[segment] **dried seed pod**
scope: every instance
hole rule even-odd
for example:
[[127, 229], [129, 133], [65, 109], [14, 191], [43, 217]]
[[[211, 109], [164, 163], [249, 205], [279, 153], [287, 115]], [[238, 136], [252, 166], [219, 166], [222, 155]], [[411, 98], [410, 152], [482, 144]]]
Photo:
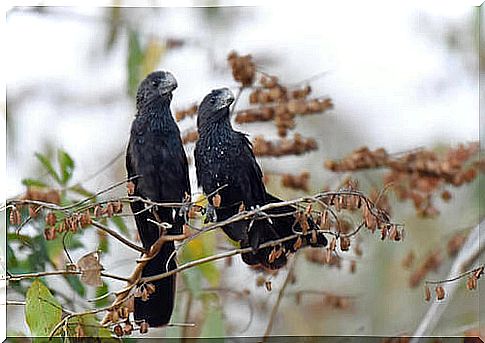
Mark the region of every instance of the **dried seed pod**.
[[85, 337], [85, 333], [83, 328], [81, 324], [79, 323], [78, 323], [75, 328], [75, 334], [76, 338], [80, 338]]
[[118, 322], [119, 318], [119, 315], [117, 310], [112, 310], [111, 313], [111, 319], [113, 323], [114, 323]]
[[311, 236], [310, 243], [312, 244], [316, 244], [318, 241], [317, 232], [316, 230], [312, 230], [311, 232]]
[[44, 235], [46, 240], [54, 240], [56, 237], [56, 232], [55, 227], [49, 227], [44, 230]]
[[92, 223], [91, 215], [89, 209], [88, 209], [83, 213], [81, 214], [80, 219], [80, 224], [82, 228], [84, 228], [88, 226]]
[[60, 222], [57, 229], [57, 232], [60, 233], [67, 231], [66, 228], [65, 220], [61, 222]]
[[156, 289], [155, 285], [151, 284], [152, 283], [148, 283], [146, 284], [145, 285], [145, 286], [149, 295], [155, 293]]
[[149, 325], [148, 324], [146, 321], [143, 321], [140, 325], [140, 326], [139, 330], [141, 334], [144, 334], [148, 332]]
[[125, 306], [123, 307], [121, 307], [119, 311], [119, 315], [120, 317], [125, 319], [129, 317], [129, 308]]
[[431, 297], [431, 293], [430, 289], [426, 284], [425, 289], [425, 301], [428, 302], [430, 301]]
[[476, 289], [477, 285], [477, 279], [472, 275], [473, 276], [468, 276], [466, 283], [466, 286], [468, 290], [472, 290]]
[[332, 259], [332, 251], [329, 247], [328, 249], [327, 247], [325, 257], [325, 262], [326, 264], [330, 264], [330, 263]]
[[113, 331], [117, 337], [122, 337], [124, 333], [122, 328], [120, 324], [116, 325], [113, 329]]
[[71, 232], [72, 232], [76, 233], [78, 228], [78, 220], [76, 216], [74, 216], [69, 219], [70, 226], [69, 227]]
[[54, 226], [56, 224], [57, 220], [56, 216], [54, 212], [49, 212], [46, 216], [46, 224], [49, 226]]
[[245, 211], [245, 206], [243, 202], [240, 203], [242, 204], [240, 204], [238, 212], [240, 213]]
[[127, 187], [127, 194], [131, 196], [134, 194], [135, 190], [135, 186], [134, 182], [130, 181], [126, 183]]
[[437, 286], [435, 290], [436, 294], [437, 300], [441, 300], [444, 299], [445, 295], [445, 291], [443, 287], [439, 285], [440, 286]]
[[20, 211], [16, 208], [18, 207], [12, 207], [9, 218], [11, 224], [14, 225], [20, 225], [22, 221]]
[[119, 200], [112, 202], [113, 210], [114, 213], [118, 214], [122, 212], [123, 206], [122, 202]]
[[114, 207], [112, 202], [109, 202], [106, 207], [104, 211], [102, 212], [106, 213], [106, 214], [109, 218], [113, 216], [114, 211]]
[[478, 268], [474, 271], [473, 276], [478, 280], [484, 272], [485, 267], [483, 266], [482, 266]]
[[271, 292], [272, 290], [272, 285], [271, 281], [267, 280], [266, 282], [265, 280], [265, 287], [268, 292]]
[[94, 211], [94, 216], [97, 218], [101, 217], [103, 213], [103, 209], [101, 205], [100, 206], [99, 204], [95, 206]]
[[348, 251], [350, 247], [350, 238], [346, 236], [341, 236], [340, 239], [340, 249], [343, 251]]
[[221, 196], [217, 193], [213, 198], [212, 203], [213, 201], [213, 206], [217, 208], [219, 208], [221, 204]]
[[399, 234], [397, 229], [396, 225], [391, 225], [391, 227], [389, 231], [389, 239], [395, 241]]
[[29, 216], [34, 219], [38, 217], [40, 207], [39, 207], [35, 205], [30, 205], [29, 208]]
[[296, 251], [301, 248], [302, 244], [302, 240], [301, 236], [298, 236], [293, 245], [293, 249]]
[[133, 325], [128, 321], [124, 324], [123, 331], [124, 335], [131, 335], [133, 330]]

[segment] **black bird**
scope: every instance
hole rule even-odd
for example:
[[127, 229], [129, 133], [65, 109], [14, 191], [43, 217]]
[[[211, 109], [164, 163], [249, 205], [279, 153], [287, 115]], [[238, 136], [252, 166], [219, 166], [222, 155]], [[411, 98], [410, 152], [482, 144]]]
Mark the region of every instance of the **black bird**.
[[[262, 179], [263, 175], [253, 153], [251, 144], [245, 134], [234, 130], [231, 125], [229, 108], [234, 100], [234, 96], [230, 90], [226, 88], [214, 90], [204, 98], [199, 107], [197, 123], [199, 136], [194, 153], [198, 183], [206, 194], [210, 194], [225, 185], [226, 186], [218, 191], [221, 201], [220, 207], [215, 210], [218, 221], [222, 221], [238, 213], [242, 203], [247, 210], [270, 203], [282, 201], [267, 193]], [[222, 229], [233, 240], [240, 242], [241, 247], [253, 247], [253, 253], [247, 253], [242, 256], [245, 263], [252, 265], [259, 263], [268, 268], [275, 269], [279, 268], [286, 264], [287, 253], [294, 251], [295, 238], [283, 243], [284, 253], [271, 262], [270, 254], [272, 247], [255, 250], [263, 243], [292, 235], [296, 232], [301, 232], [301, 227], [295, 223], [295, 208], [291, 206], [284, 206], [268, 211], [271, 215], [279, 214], [284, 216], [243, 221], [228, 225]], [[318, 234], [315, 240], [306, 235], [302, 243], [314, 246], [325, 246], [328, 242], [322, 234]], [[308, 219], [310, 232], [319, 228], [312, 220]], [[209, 203], [214, 202], [211, 196]]]
[[[177, 82], [171, 73], [163, 71], [157, 71], [148, 75], [141, 83], [137, 91], [136, 100], [137, 112], [131, 128], [131, 133], [126, 155], [126, 166], [129, 178], [139, 176], [133, 180], [134, 186], [134, 195], [157, 202], [182, 202], [186, 194], [190, 194], [190, 187], [187, 158], [181, 141], [179, 129], [172, 116], [170, 105], [172, 98], [172, 92], [177, 86]], [[176, 286], [176, 275], [154, 282], [155, 291], [146, 302], [135, 297], [134, 316], [136, 321], [145, 320], [151, 326], [160, 326], [168, 323], [173, 310]], [[181, 234], [184, 222], [183, 218], [177, 214], [175, 209], [164, 207], [159, 207], [146, 210], [143, 201], [131, 202], [131, 209], [134, 214], [138, 232], [144, 248], [148, 250], [155, 241], [161, 236], [161, 228], [147, 219], [169, 223], [173, 226], [165, 234]], [[156, 257], [147, 263], [142, 273], [143, 276], [150, 276], [162, 273], [171, 270], [177, 267], [173, 257], [169, 260], [174, 249], [174, 242], [166, 242]]]

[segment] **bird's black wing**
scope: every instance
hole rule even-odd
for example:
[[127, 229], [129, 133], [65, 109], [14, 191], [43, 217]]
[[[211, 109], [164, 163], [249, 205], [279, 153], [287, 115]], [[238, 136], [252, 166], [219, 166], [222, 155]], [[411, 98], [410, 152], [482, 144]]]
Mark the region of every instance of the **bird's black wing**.
[[[190, 195], [190, 187], [187, 161], [178, 132], [172, 132], [171, 137], [167, 141], [156, 139], [142, 130], [143, 120], [134, 120], [126, 157], [126, 165], [128, 177], [140, 176], [132, 182], [135, 184], [134, 195], [157, 202], [181, 202], [186, 192]], [[139, 321], [146, 320], [150, 326], [160, 326], [168, 323], [172, 314], [174, 305], [176, 284], [176, 276], [173, 275], [158, 281], [154, 281], [155, 293], [151, 294], [147, 302], [135, 297], [135, 320]], [[147, 210], [143, 201], [136, 201], [131, 203], [131, 208], [135, 216], [135, 220], [138, 232], [144, 248], [148, 249], [160, 237], [160, 228], [149, 220], [168, 222], [174, 226], [167, 233], [178, 233], [182, 232], [183, 218], [173, 213], [175, 209], [160, 207]], [[175, 248], [173, 242], [165, 242], [159, 253], [143, 269], [142, 276], [150, 276], [159, 274], [177, 268], [173, 254]]]

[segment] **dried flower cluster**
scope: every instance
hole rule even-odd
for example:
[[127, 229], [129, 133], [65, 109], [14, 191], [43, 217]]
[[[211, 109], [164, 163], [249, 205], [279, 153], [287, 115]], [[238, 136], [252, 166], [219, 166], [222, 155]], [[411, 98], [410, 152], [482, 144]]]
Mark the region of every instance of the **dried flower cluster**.
[[435, 294], [437, 300], [443, 300], [446, 294], [444, 288], [442, 284], [455, 281], [459, 279], [462, 279], [466, 277], [466, 286], [468, 290], [475, 290], [477, 286], [478, 281], [483, 274], [485, 269], [485, 266], [482, 265], [457, 277], [452, 279], [435, 282], [427, 282], [425, 286], [425, 301], [431, 301], [431, 291], [428, 284], [433, 283], [438, 284], [435, 288]]
[[184, 145], [195, 142], [198, 140], [199, 136], [197, 130], [192, 130], [182, 135], [182, 142]]
[[310, 151], [317, 150], [317, 144], [314, 138], [304, 138], [299, 134], [295, 134], [294, 139], [288, 139], [284, 138], [278, 141], [268, 141], [262, 136], [258, 136], [254, 139], [253, 144], [253, 150], [255, 155], [260, 157], [265, 156], [271, 156], [276, 157], [293, 154], [294, 155], [300, 155]]
[[285, 187], [290, 188], [297, 190], [302, 190], [306, 192], [310, 191], [309, 190], [309, 187], [310, 173], [306, 171], [303, 171], [303, 172], [297, 175], [289, 174], [282, 174], [281, 184]]
[[[455, 148], [451, 148], [444, 154], [439, 154], [433, 151], [423, 149], [406, 153], [398, 157], [393, 157], [382, 148], [372, 151], [365, 147], [355, 151], [340, 161], [325, 161], [325, 167], [333, 171], [352, 171], [382, 167], [390, 169], [383, 177], [384, 183], [391, 185], [396, 194], [400, 200], [412, 200], [418, 214], [425, 217], [432, 217], [439, 213], [433, 203], [433, 195], [441, 191], [444, 186], [449, 185], [457, 187], [475, 180], [479, 172], [483, 167], [478, 160], [479, 145], [476, 141], [467, 145], [460, 145]], [[451, 200], [451, 193], [445, 189], [441, 194], [441, 198], [445, 201]]]
[[175, 117], [177, 122], [181, 121], [187, 117], [193, 117], [197, 115], [197, 112], [198, 108], [197, 104], [192, 104], [189, 108], [180, 110], [177, 110], [175, 113]]
[[232, 70], [232, 74], [234, 79], [242, 84], [242, 86], [249, 86], [253, 84], [255, 78], [256, 72], [256, 68], [251, 55], [240, 56], [237, 52], [233, 51], [228, 55], [227, 59], [229, 63]]
[[[295, 128], [295, 116], [322, 113], [333, 108], [332, 100], [328, 98], [320, 98], [306, 99], [306, 96], [302, 98], [293, 98], [294, 94], [290, 93], [290, 98], [288, 95], [288, 89], [278, 84], [277, 86], [268, 90], [261, 88], [256, 88], [250, 95], [250, 103], [255, 104], [261, 104], [256, 108], [251, 108], [238, 111], [235, 119], [237, 123], [249, 123], [273, 120], [280, 137], [287, 137], [287, 130]], [[310, 90], [309, 86], [303, 88]], [[296, 90], [293, 92], [298, 92], [303, 90]]]
[[26, 193], [19, 199], [22, 200], [28, 200], [37, 201], [55, 204], [59, 204], [60, 202], [60, 193], [59, 191], [54, 189], [50, 189], [45, 191], [28, 187]]

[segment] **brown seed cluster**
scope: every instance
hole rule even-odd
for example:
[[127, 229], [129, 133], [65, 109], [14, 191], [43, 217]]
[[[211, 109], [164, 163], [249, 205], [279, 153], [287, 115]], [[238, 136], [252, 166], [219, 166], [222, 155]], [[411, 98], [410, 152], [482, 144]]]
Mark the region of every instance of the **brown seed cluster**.
[[57, 220], [55, 215], [52, 211], [47, 215], [46, 219], [45, 238], [48, 240], [55, 239], [56, 233], [71, 232], [76, 233], [79, 228], [84, 228], [90, 225], [92, 221], [91, 215], [89, 210], [86, 210], [85, 212], [73, 214], [72, 216], [64, 218], [56, 227]]
[[289, 174], [282, 174], [281, 184], [285, 187], [297, 190], [301, 190], [307, 192], [309, 192], [309, 187], [310, 173], [306, 171], [303, 171], [303, 172], [297, 175]]
[[22, 222], [21, 214], [19, 210], [16, 206], [13, 206], [11, 209], [9, 217], [10, 224], [15, 225], [20, 225]]
[[123, 207], [122, 202], [118, 200], [119, 201], [115, 201], [109, 202], [104, 206], [101, 204], [96, 205], [94, 208], [94, 216], [97, 218], [104, 216], [111, 217], [115, 214], [118, 214], [122, 212]]
[[156, 290], [156, 286], [150, 283], [146, 283], [137, 287], [134, 292], [134, 296], [135, 298], [139, 298], [143, 301], [147, 301], [148, 300], [150, 295], [154, 293]]
[[[485, 266], [481, 266], [471, 271], [466, 273], [459, 277], [460, 279], [466, 277], [466, 286], [468, 290], [475, 290], [477, 286], [479, 279], [483, 273]], [[435, 294], [437, 300], [444, 300], [446, 292], [442, 284], [448, 282], [452, 282], [458, 280], [454, 277], [453, 279], [441, 281], [435, 288]], [[427, 283], [425, 286], [425, 301], [431, 301], [431, 291]]]
[[444, 186], [449, 185], [457, 187], [475, 180], [482, 167], [481, 163], [477, 161], [479, 149], [477, 141], [466, 145], [462, 144], [455, 148], [450, 148], [446, 153], [442, 154], [429, 150], [423, 149], [409, 152], [397, 157], [390, 156], [383, 148], [372, 151], [365, 147], [355, 151], [340, 161], [325, 161], [325, 167], [333, 171], [351, 171], [384, 167], [389, 169], [383, 178], [384, 184], [390, 184], [400, 200], [409, 200], [413, 202], [418, 214], [424, 217], [433, 217], [440, 213], [433, 203], [433, 196], [440, 192], [441, 198], [445, 201], [449, 201], [453, 195], [447, 190], [441, 190]]
[[248, 123], [273, 120], [280, 137], [286, 137], [288, 130], [295, 128], [295, 116], [322, 113], [334, 107], [330, 98], [319, 98], [307, 99], [312, 90], [309, 85], [291, 90], [280, 84], [277, 77], [273, 76], [264, 76], [259, 81], [260, 85], [253, 90], [249, 96], [249, 100], [250, 104], [258, 104], [260, 107], [242, 110], [237, 112], [235, 119], [237, 123]]
[[328, 294], [324, 296], [324, 304], [333, 308], [338, 309], [344, 310], [345, 309], [349, 309], [352, 305], [349, 298], [347, 297], [336, 295], [332, 295]]
[[317, 144], [314, 138], [304, 138], [299, 134], [295, 134], [293, 139], [288, 139], [284, 138], [280, 140], [276, 141], [268, 141], [262, 136], [258, 136], [254, 139], [253, 144], [253, 150], [255, 155], [260, 157], [265, 156], [270, 156], [277, 157], [287, 155], [300, 155], [310, 151], [317, 150]]
[[21, 198], [21, 200], [28, 200], [39, 201], [48, 203], [59, 204], [60, 202], [60, 194], [59, 190], [51, 189], [44, 191], [37, 189], [32, 188], [28, 187], [27, 191]]
[[[121, 337], [127, 335], [131, 335], [134, 329], [135, 329], [129, 318], [129, 314], [133, 311], [126, 306], [123, 306], [118, 308], [111, 310], [108, 314], [109, 321], [114, 324], [113, 328], [113, 332], [117, 337]], [[148, 325], [146, 322], [142, 322], [139, 329], [141, 333], [146, 333], [148, 330]]]
[[199, 136], [197, 130], [193, 130], [186, 133], [182, 136], [182, 142], [184, 145], [195, 142], [198, 140]]
[[197, 104], [192, 104], [191, 106], [186, 109], [177, 110], [175, 113], [175, 117], [177, 122], [179, 122], [186, 118], [187, 117], [193, 117], [197, 115], [197, 112], [198, 108]]
[[249, 86], [253, 84], [255, 78], [256, 72], [256, 67], [253, 61], [251, 55], [247, 55], [241, 56], [237, 52], [233, 51], [228, 54], [227, 59], [232, 70], [232, 74], [234, 79], [242, 84], [242, 86]]
[[329, 248], [325, 249], [309, 249], [305, 250], [305, 257], [309, 262], [317, 264], [326, 265], [340, 269], [341, 267], [341, 258], [334, 254], [332, 249]]
[[334, 160], [326, 160], [324, 166], [328, 169], [335, 172], [350, 171], [355, 171], [363, 169], [369, 169], [381, 167], [387, 165], [389, 161], [389, 156], [385, 149], [381, 148], [372, 151], [367, 147], [363, 147], [357, 150], [356, 150], [349, 155], [338, 161]]

